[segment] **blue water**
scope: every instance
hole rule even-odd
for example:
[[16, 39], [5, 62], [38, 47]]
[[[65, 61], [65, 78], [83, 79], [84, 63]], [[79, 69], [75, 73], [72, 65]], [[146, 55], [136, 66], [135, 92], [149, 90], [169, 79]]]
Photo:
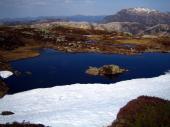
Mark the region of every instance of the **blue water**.
[[[161, 53], [146, 53], [138, 55], [132, 56], [111, 54], [106, 54], [84, 53], [74, 53], [76, 54], [58, 52], [50, 49], [44, 49], [40, 56], [17, 61], [11, 62], [12, 67], [22, 73], [20, 76], [12, 76], [6, 81], [9, 85], [10, 89], [9, 93], [15, 93], [32, 89], [38, 88], [42, 88], [51, 87], [59, 85], [67, 85], [77, 83], [106, 83], [104, 84], [114, 83], [119, 81], [132, 79], [137, 78], [146, 78], [153, 77], [161, 75], [170, 70], [170, 53], [165, 54]], [[115, 64], [120, 66], [129, 70], [129, 71], [121, 75], [109, 77], [95, 76], [91, 76], [85, 73], [86, 69], [90, 66], [100, 67], [107, 64]], [[24, 74], [29, 71], [33, 75]]]

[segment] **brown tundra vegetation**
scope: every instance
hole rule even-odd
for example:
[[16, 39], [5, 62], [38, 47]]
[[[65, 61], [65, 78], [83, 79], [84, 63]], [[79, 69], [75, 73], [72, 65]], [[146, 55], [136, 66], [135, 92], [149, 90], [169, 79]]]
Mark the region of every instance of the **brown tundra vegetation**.
[[170, 101], [161, 99], [160, 98], [144, 96], [141, 96], [129, 102], [127, 105], [120, 109], [119, 114], [118, 112], [117, 118], [112, 124], [112, 125], [108, 127], [169, 127], [170, 125]]

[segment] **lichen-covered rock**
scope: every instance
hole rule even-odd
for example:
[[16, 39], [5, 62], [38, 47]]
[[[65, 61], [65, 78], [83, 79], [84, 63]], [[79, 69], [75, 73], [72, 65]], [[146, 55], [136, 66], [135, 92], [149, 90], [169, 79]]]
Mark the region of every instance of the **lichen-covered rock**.
[[97, 75], [114, 75], [123, 73], [127, 71], [128, 70], [118, 67], [120, 66], [114, 65], [105, 65], [99, 68], [93, 67], [88, 67], [90, 68], [86, 70], [86, 72], [87, 74], [96, 76]]

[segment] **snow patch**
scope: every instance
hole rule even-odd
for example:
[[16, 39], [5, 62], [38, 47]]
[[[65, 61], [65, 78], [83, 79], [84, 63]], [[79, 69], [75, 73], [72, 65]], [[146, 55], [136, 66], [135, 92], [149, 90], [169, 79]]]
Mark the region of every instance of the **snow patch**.
[[13, 73], [9, 71], [0, 71], [0, 77], [5, 79], [6, 78], [7, 78], [13, 75]]
[[147, 13], [156, 12], [156, 10], [154, 9], [152, 9], [139, 7], [137, 8], [133, 8], [133, 11], [140, 12], [146, 12]]
[[41, 123], [49, 126], [56, 127], [101, 127], [106, 126], [112, 123], [121, 107], [131, 100], [136, 98], [141, 95], [144, 95], [160, 97], [166, 99], [170, 99], [170, 74], [166, 72], [166, 74], [158, 77], [145, 79], [136, 79], [125, 81], [120, 82], [113, 84], [108, 85], [100, 84], [76, 84], [68, 86], [58, 86], [51, 88], [37, 89], [33, 90], [6, 96], [0, 100], [0, 111], [11, 111], [16, 114], [9, 116], [0, 116], [0, 123], [12, 122], [15, 121], [22, 122], [23, 120], [28, 121], [35, 123]]

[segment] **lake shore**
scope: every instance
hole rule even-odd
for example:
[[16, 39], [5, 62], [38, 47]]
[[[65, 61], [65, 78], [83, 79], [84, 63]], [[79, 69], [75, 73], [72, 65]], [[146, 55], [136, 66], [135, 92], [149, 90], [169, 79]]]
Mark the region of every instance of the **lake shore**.
[[111, 33], [106, 31], [98, 30], [84, 29], [67, 27], [57, 26], [49, 27], [51, 28], [45, 27], [36, 27], [24, 26], [20, 26], [1, 26], [0, 29], [1, 35], [0, 37], [2, 42], [0, 46], [0, 70], [8, 70], [15, 71], [10, 66], [9, 62], [28, 58], [35, 57], [40, 55], [40, 50], [46, 48], [50, 48], [59, 51], [69, 53], [91, 53], [114, 54], [118, 54], [133, 55], [141, 53], [150, 52], [170, 52], [169, 39], [168, 37], [162, 37], [152, 38], [152, 35], [149, 39], [141, 36], [136, 36], [130, 35], [126, 33], [112, 32]]

